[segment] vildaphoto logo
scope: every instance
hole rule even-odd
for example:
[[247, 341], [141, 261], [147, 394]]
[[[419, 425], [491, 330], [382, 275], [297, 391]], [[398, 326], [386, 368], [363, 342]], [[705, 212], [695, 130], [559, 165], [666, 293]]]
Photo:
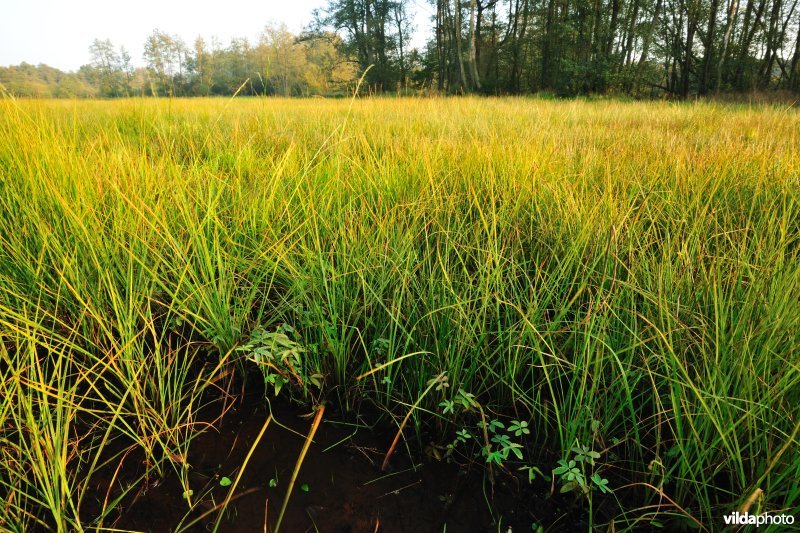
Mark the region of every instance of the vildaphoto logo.
[[785, 514], [751, 514], [747, 512], [742, 513], [738, 512], [734, 512], [723, 517], [726, 525], [754, 525], [757, 527], [764, 525], [791, 525], [795, 523], [795, 518], [793, 515]]

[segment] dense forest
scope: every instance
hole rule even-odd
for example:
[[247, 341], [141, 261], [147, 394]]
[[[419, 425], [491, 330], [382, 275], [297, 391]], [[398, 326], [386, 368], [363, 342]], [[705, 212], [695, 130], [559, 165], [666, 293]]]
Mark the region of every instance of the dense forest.
[[[636, 96], [685, 96], [778, 89], [800, 91], [800, 0], [427, 0], [427, 5], [408, 0], [329, 0], [326, 7], [315, 12], [312, 23], [298, 36], [283, 27], [267, 26], [256, 43], [234, 38], [227, 46], [199, 37], [189, 45], [179, 37], [157, 30], [145, 39], [142, 67], [135, 67], [128, 52], [110, 41], [96, 39], [90, 46], [92, 61], [74, 73], [65, 73], [44, 65], [0, 68], [0, 81], [7, 90], [19, 96], [174, 96], [260, 94], [296, 96], [346, 94], [365, 70], [369, 91], [388, 93], [407, 91], [502, 94], [546, 92], [562, 95], [591, 94], [628, 94]], [[411, 22], [415, 8], [431, 13], [430, 28], [415, 28]], [[410, 45], [415, 32], [427, 32], [429, 39], [421, 50]]]

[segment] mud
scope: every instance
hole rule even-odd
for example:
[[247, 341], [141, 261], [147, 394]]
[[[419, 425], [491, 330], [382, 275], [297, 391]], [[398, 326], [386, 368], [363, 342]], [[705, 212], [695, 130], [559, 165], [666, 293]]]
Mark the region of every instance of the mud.
[[[289, 532], [460, 531], [531, 531], [534, 524], [543, 526], [548, 531], [588, 530], [585, 511], [572, 495], [550, 495], [551, 485], [543, 480], [530, 484], [510, 471], [496, 469], [493, 487], [483, 461], [447, 461], [400, 445], [392, 457], [389, 472], [379, 469], [396, 430], [389, 427], [370, 429], [363, 424], [337, 421], [335, 412], [326, 413], [301, 468], [280, 530]], [[234, 480], [269, 414], [262, 395], [259, 400], [242, 402], [228, 411], [220, 423], [196, 437], [190, 447], [188, 477], [196, 506], [191, 513], [176, 471], [170, 469], [163, 480], [144, 480], [124, 498], [121, 506], [103, 524], [122, 530], [162, 532], [179, 530], [206, 512], [206, 516], [191, 526], [188, 531], [211, 531], [219, 513], [215, 509], [233, 487], [219, 485], [223, 477]], [[273, 420], [255, 449], [222, 519], [219, 531], [273, 531], [296, 462], [312, 422], [303, 408], [272, 400]], [[134, 480], [145, 469], [135, 457], [127, 456], [116, 480]]]

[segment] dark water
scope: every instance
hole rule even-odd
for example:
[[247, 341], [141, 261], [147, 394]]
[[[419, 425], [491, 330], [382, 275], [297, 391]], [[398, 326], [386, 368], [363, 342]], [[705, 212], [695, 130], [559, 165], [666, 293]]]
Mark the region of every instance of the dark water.
[[[437, 460], [422, 452], [410, 456], [402, 441], [392, 457], [390, 470], [384, 473], [379, 469], [397, 428], [370, 429], [362, 425], [336, 421], [336, 413], [327, 411], [301, 468], [280, 530], [287, 532], [304, 531], [341, 532], [414, 531], [531, 531], [532, 524], [541, 524], [549, 531], [588, 530], [585, 511], [572, 495], [551, 495], [547, 481], [532, 484], [510, 471], [496, 470], [493, 496], [483, 462]], [[195, 438], [190, 447], [188, 462], [193, 499], [202, 503], [187, 517], [188, 508], [177, 474], [171, 469], [162, 481], [142, 482], [124, 499], [119, 511], [107, 519], [103, 525], [127, 530], [161, 532], [174, 531], [181, 522], [185, 525], [223, 501], [230, 487], [219, 486], [222, 475], [233, 480], [269, 414], [262, 396], [231, 408], [216, 429], [210, 429]], [[220, 525], [220, 531], [264, 531], [273, 529], [298, 457], [312, 421], [300, 407], [272, 401], [274, 419], [254, 451]], [[116, 479], [135, 479], [142, 469], [141, 463], [129, 455]], [[190, 531], [211, 531], [219, 514], [215, 511], [191, 527]], [[101, 494], [106, 491], [102, 475], [95, 484]]]

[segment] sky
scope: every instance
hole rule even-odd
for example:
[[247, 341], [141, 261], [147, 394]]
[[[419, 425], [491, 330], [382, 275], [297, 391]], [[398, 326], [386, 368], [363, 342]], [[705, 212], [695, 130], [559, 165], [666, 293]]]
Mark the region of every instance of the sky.
[[[181, 36], [189, 46], [199, 34], [210, 44], [212, 37], [217, 37], [225, 47], [232, 37], [245, 37], [254, 43], [265, 25], [284, 23], [292, 32], [298, 32], [312, 20], [312, 11], [327, 4], [326, 0], [137, 0], [122, 2], [108, 0], [0, 0], [0, 66], [16, 65], [24, 61], [34, 65], [44, 63], [62, 70], [77, 70], [81, 65], [90, 63], [89, 47], [94, 38], [109, 39], [118, 47], [124, 45], [130, 54], [134, 65], [144, 66], [142, 55], [144, 39], [155, 29]], [[417, 37], [412, 44], [421, 47], [428, 24], [427, 18], [431, 9], [425, 0], [417, 0], [409, 6], [416, 14]]]

